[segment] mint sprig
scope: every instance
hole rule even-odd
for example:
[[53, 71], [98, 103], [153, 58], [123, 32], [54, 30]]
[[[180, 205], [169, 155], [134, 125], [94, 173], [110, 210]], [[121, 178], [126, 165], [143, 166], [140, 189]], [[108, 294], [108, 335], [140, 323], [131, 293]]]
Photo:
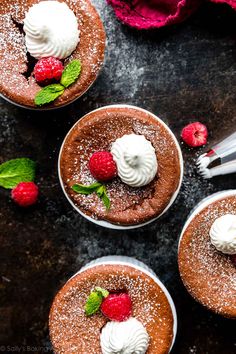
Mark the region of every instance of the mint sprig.
[[36, 95], [34, 101], [37, 106], [41, 106], [49, 103], [53, 101], [64, 93], [65, 89], [75, 82], [78, 78], [81, 72], [81, 62], [77, 59], [75, 59], [70, 62], [64, 69], [61, 78], [60, 83], [48, 85], [41, 89]]
[[85, 314], [88, 316], [90, 316], [94, 314], [99, 311], [101, 305], [104, 298], [106, 298], [109, 294], [110, 293], [106, 290], [102, 288], [98, 287], [96, 287], [94, 291], [92, 291], [88, 297], [88, 298], [85, 305]]
[[75, 82], [79, 76], [81, 72], [81, 62], [78, 60], [73, 60], [66, 66], [62, 74], [60, 82], [62, 86], [63, 85], [66, 88]]
[[103, 298], [104, 298], [108, 297], [109, 293], [109, 291], [107, 291], [107, 290], [100, 287], [95, 287], [95, 291], [98, 292], [100, 292], [102, 294]]
[[105, 187], [103, 185], [104, 189], [103, 193], [100, 198], [102, 199], [103, 203], [105, 206], [107, 210], [109, 210], [111, 205], [109, 197], [107, 196]]
[[72, 189], [76, 192], [80, 194], [90, 194], [97, 191], [102, 185], [98, 182], [97, 182], [90, 185], [88, 185], [76, 184], [72, 186]]
[[18, 159], [13, 159], [3, 163], [0, 166], [0, 186], [7, 189], [13, 189], [15, 186], [21, 182], [30, 182], [34, 180], [35, 176], [35, 166], [36, 166], [35, 162], [28, 158], [16, 158]]
[[105, 185], [102, 184], [98, 182], [88, 185], [76, 184], [71, 187], [75, 192], [79, 194], [83, 194], [88, 195], [95, 192], [97, 195], [103, 202], [103, 203], [108, 211], [109, 210], [111, 205], [109, 197], [108, 197]]
[[39, 106], [49, 103], [53, 101], [57, 98], [63, 93], [65, 89], [62, 85], [58, 84], [52, 84], [47, 86], [46, 86], [37, 93], [35, 97], [35, 104]]

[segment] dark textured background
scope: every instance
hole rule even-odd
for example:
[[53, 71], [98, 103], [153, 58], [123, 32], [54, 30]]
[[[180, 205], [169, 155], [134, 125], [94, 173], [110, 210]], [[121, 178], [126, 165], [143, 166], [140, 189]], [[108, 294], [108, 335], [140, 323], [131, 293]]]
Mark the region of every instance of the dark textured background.
[[185, 162], [185, 177], [179, 197], [169, 212], [158, 221], [144, 228], [125, 232], [112, 231], [98, 227], [85, 220], [72, 209], [63, 195], [58, 181], [57, 170], [58, 151], [65, 135], [74, 122], [87, 112], [107, 104], [126, 103], [137, 105], [152, 111], [163, 119], [179, 137], [181, 128], [190, 121], [199, 120], [208, 125], [210, 133], [209, 145], [231, 132], [236, 125], [236, 40], [236, 15], [229, 7], [210, 4], [203, 5], [198, 12], [183, 24], [156, 32], [142, 33], [120, 25], [105, 1], [94, 1], [104, 20], [108, 41], [105, 65], [98, 80], [83, 98], [64, 109], [47, 113], [32, 112], [18, 108], [4, 101], [0, 100], [0, 162], [17, 157], [30, 157], [37, 161], [37, 181], [41, 192], [39, 204], [27, 210], [21, 210], [11, 201], [7, 190], [0, 189], [0, 273], [0, 351], [6, 353], [12, 351], [44, 353], [49, 347], [47, 321], [50, 304], [56, 292], [68, 278], [84, 264], [97, 257], [110, 254], [122, 254], [136, 257], [151, 266], [170, 291], [176, 304], [179, 322], [178, 335], [173, 353], [184, 354], [235, 354], [235, 323], [231, 320], [224, 319], [207, 311], [190, 297], [181, 283], [177, 268], [177, 241], [186, 217], [195, 204], [214, 191], [236, 187], [235, 175], [221, 177], [208, 181], [203, 181], [196, 172], [194, 164], [196, 158], [204, 149], [192, 150], [182, 145]]

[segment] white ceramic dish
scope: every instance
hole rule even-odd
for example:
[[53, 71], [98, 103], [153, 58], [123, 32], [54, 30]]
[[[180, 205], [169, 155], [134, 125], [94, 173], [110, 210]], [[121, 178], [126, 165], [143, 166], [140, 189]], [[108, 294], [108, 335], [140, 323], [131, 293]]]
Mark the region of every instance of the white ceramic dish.
[[102, 64], [99, 69], [94, 79], [84, 92], [79, 96], [71, 100], [71, 101], [59, 106], [53, 107], [49, 107], [45, 106], [41, 107], [36, 107], [38, 106], [33, 107], [25, 105], [22, 105], [10, 99], [1, 93], [0, 94], [0, 98], [1, 98], [10, 103], [18, 107], [29, 110], [36, 111], [50, 111], [55, 110], [66, 107], [67, 106], [73, 103], [83, 96], [93, 85], [98, 78], [104, 65], [106, 58], [105, 53], [107, 45], [107, 38], [105, 38], [105, 45], [104, 52], [104, 56]]
[[[59, 153], [58, 166], [58, 173], [61, 186], [64, 193], [67, 199], [76, 211], [88, 220], [96, 224], [97, 225], [111, 229], [121, 230], [125, 230], [138, 228], [146, 225], [156, 220], [168, 210], [174, 202], [179, 192], [182, 183], [183, 177], [183, 173], [184, 167], [182, 153], [178, 142], [176, 138], [168, 126], [159, 118], [153, 114], [146, 110], [135, 106], [128, 105], [122, 104], [117, 105], [112, 105], [99, 108], [93, 111], [94, 112], [112, 107], [117, 108], [133, 108], [149, 114], [160, 122], [170, 134], [175, 142], [179, 157], [180, 165], [180, 175], [179, 184], [177, 189], [173, 195], [169, 203], [162, 213], [157, 217], [150, 220], [144, 223], [133, 225], [126, 226], [114, 224], [106, 221], [93, 219], [82, 212], [73, 202], [69, 197], [66, 192], [64, 186], [61, 176], [60, 169], [60, 161], [61, 155], [66, 138], [77, 123], [77, 121], [67, 134], [63, 142]], [[89, 113], [80, 119], [84, 119], [88, 114], [93, 113], [89, 111]]]

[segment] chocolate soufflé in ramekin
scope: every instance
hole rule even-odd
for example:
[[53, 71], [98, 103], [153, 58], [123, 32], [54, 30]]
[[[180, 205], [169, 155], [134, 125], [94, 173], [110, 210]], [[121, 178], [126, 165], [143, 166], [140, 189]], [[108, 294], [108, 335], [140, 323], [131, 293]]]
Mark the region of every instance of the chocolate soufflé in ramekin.
[[[120, 256], [110, 256], [97, 259], [86, 265], [65, 284], [57, 294], [53, 302], [50, 313], [49, 324], [50, 336], [54, 352], [68, 354], [78, 353], [85, 354], [128, 353], [153, 354], [168, 354], [174, 344], [177, 328], [177, 319], [175, 307], [170, 294], [152, 270], [142, 263], [133, 258]], [[108, 294], [112, 296], [124, 295], [129, 301], [130, 310], [125, 319], [120, 315], [127, 311], [127, 303], [125, 308], [122, 304], [122, 298], [105, 311], [104, 304], [99, 305], [92, 314], [85, 306], [90, 296], [90, 301], [96, 299], [94, 292], [100, 293], [102, 290], [106, 301]], [[93, 292], [93, 298], [89, 295]]]
[[[104, 60], [105, 41], [106, 39], [104, 28], [99, 15], [89, 0], [82, 0], [78, 1], [70, 0], [59, 1], [59, 3], [64, 3], [74, 14], [78, 24], [78, 44], [69, 56], [62, 60], [65, 66], [74, 59], [80, 60], [82, 69], [78, 80], [65, 90], [65, 92], [53, 102], [40, 107], [35, 105], [35, 97], [42, 87], [36, 82], [33, 71], [37, 61], [35, 57], [31, 56], [27, 50], [26, 43], [26, 34], [24, 30], [24, 22], [26, 15], [31, 8], [40, 2], [36, 0], [1, 0], [0, 7], [1, 16], [0, 21], [1, 38], [0, 39], [0, 91], [3, 98], [17, 105], [25, 108], [42, 110], [62, 107], [74, 101], [86, 92], [96, 79]], [[60, 28], [58, 33], [52, 33], [52, 39], [50, 36], [55, 20], [56, 13], [51, 9], [52, 25], [46, 34], [49, 38], [45, 39], [41, 32], [45, 29], [44, 21], [48, 20], [50, 26], [50, 15], [45, 16], [31, 17], [29, 38], [33, 53], [37, 44], [42, 58], [45, 49], [45, 56], [57, 55], [60, 51], [56, 52], [57, 45], [59, 49], [65, 45]], [[32, 43], [32, 33], [35, 37]], [[37, 38], [40, 38], [40, 43], [38, 44]], [[64, 14], [69, 14], [66, 10]], [[27, 24], [29, 28], [28, 20]]]
[[[91, 221], [99, 225], [111, 228], [124, 229], [137, 227], [154, 220], [165, 212], [175, 200], [182, 182], [183, 168], [183, 163], [181, 151], [177, 141], [173, 134], [164, 122], [153, 114], [140, 108], [127, 105], [114, 105], [101, 108], [89, 113], [78, 121], [67, 134], [62, 146], [59, 157], [59, 177], [65, 195], [78, 212]], [[125, 140], [120, 140], [131, 136], [138, 139], [142, 136], [140, 142], [145, 144], [143, 148], [153, 149], [154, 157], [157, 161], [157, 171], [152, 179], [148, 184], [141, 187], [128, 185], [118, 176], [105, 184], [111, 207], [107, 210], [96, 194], [84, 195], [75, 193], [72, 187], [76, 183], [87, 185], [93, 183], [94, 179], [89, 170], [89, 159], [94, 152], [101, 150], [113, 151], [115, 142], [119, 142], [119, 149], [124, 149]], [[144, 163], [148, 161], [149, 155], [143, 155]], [[144, 177], [148, 178], [154, 172], [149, 168], [149, 175]], [[127, 173], [132, 174], [134, 170], [130, 169]], [[138, 150], [140, 146], [134, 146]]]
[[180, 238], [178, 255], [179, 271], [184, 284], [191, 295], [204, 306], [216, 313], [229, 318], [236, 318], [236, 190], [229, 190], [216, 193], [200, 202], [188, 219], [184, 227]]

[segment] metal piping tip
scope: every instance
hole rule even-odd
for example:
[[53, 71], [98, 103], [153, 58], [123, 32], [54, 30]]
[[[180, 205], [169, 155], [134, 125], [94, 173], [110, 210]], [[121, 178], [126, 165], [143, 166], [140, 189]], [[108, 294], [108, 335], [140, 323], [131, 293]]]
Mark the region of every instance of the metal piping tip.
[[232, 173], [236, 173], [236, 132], [225, 139], [213, 147], [207, 152], [203, 154], [197, 159], [196, 163], [198, 170], [199, 174], [204, 178], [208, 179], [218, 175], [223, 175]]
[[217, 176], [221, 175], [225, 175], [233, 173], [236, 173], [236, 160], [234, 160], [229, 162], [228, 162], [218, 166], [210, 168], [205, 168], [199, 169], [199, 172], [203, 178], [208, 179]]

